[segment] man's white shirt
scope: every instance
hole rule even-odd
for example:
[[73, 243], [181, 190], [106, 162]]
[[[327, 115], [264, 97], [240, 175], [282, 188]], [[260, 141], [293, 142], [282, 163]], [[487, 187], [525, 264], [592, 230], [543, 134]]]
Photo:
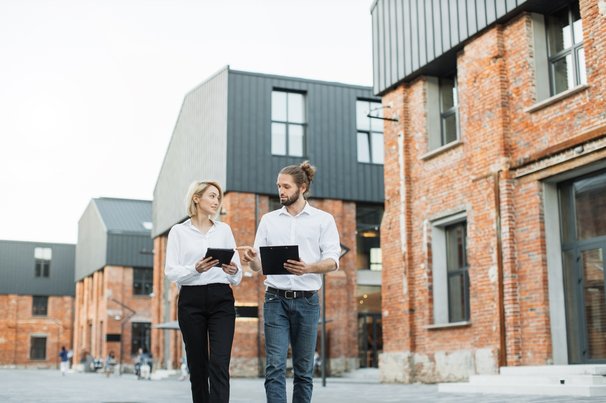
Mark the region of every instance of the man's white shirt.
[[[299, 245], [299, 258], [307, 264], [312, 264], [329, 258], [335, 261], [338, 268], [341, 249], [338, 231], [333, 216], [328, 213], [311, 206], [307, 203], [301, 212], [295, 216], [290, 215], [285, 207], [265, 214], [260, 221], [255, 240], [254, 246], [258, 253], [260, 246]], [[304, 290], [308, 291], [319, 290], [322, 285], [322, 274], [308, 273], [300, 276], [292, 275], [268, 275], [264, 285], [284, 290]]]

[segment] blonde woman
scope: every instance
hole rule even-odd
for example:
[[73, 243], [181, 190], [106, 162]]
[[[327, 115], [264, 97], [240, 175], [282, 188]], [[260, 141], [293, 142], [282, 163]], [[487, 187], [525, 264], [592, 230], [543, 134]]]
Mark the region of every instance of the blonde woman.
[[220, 185], [212, 180], [191, 183], [186, 199], [189, 219], [172, 227], [168, 236], [165, 269], [165, 276], [180, 287], [178, 306], [178, 319], [186, 349], [187, 362], [189, 369], [193, 403], [205, 402], [220, 403], [229, 401], [229, 367], [235, 324], [235, 313], [233, 293], [231, 287], [239, 284], [242, 277], [241, 265], [237, 252], [229, 264], [219, 265], [219, 261], [213, 257], [205, 258], [207, 248], [235, 248], [236, 244], [230, 226], [215, 220], [221, 205], [223, 194]]

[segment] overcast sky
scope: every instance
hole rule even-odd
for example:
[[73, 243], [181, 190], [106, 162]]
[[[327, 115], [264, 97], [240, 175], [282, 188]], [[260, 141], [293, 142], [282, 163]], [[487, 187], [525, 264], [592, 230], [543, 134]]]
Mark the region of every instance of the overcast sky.
[[78, 221], [91, 199], [97, 197], [113, 197], [151, 200], [158, 173], [185, 94], [227, 64], [233, 69], [372, 86], [370, 0], [73, 0], [0, 0], [0, 240], [76, 243]]

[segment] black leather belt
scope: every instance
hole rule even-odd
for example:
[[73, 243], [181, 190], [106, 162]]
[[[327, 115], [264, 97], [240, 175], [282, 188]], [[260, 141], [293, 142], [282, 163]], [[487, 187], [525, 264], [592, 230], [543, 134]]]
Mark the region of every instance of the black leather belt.
[[305, 297], [309, 298], [313, 296], [318, 291], [308, 291], [282, 290], [271, 287], [267, 287], [267, 292], [287, 299], [293, 299]]

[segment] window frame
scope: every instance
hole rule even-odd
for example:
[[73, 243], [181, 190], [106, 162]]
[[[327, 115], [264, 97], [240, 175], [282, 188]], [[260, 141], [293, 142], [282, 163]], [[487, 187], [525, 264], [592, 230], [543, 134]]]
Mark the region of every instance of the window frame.
[[[306, 93], [304, 92], [293, 90], [277, 88], [273, 88], [271, 94], [271, 102], [270, 147], [271, 155], [278, 156], [302, 158], [306, 156], [307, 150], [307, 116]], [[303, 115], [303, 122], [297, 122], [289, 120], [289, 97], [292, 95], [300, 95], [302, 99]], [[285, 129], [285, 153], [274, 153], [274, 125], [283, 125]], [[285, 105], [286, 113], [285, 120], [282, 120], [274, 116], [274, 93], [283, 93], [286, 97], [286, 101]], [[291, 150], [291, 129], [295, 127], [300, 128], [302, 132], [301, 149], [301, 155], [293, 154]]]
[[[144, 350], [150, 351], [151, 345], [151, 322], [139, 321], [141, 322], [131, 322], [131, 355], [137, 354], [139, 348], [142, 348]], [[136, 332], [135, 327], [141, 327]]]
[[[461, 143], [460, 117], [459, 112], [459, 92], [457, 72], [437, 77], [431, 76], [426, 76], [426, 102], [425, 106], [426, 114], [427, 151], [423, 158], [430, 157]], [[453, 83], [453, 106], [447, 109], [443, 109], [444, 99], [444, 93], [442, 89], [442, 84], [445, 79], [450, 79]], [[455, 120], [455, 138], [447, 143], [445, 125], [447, 119], [454, 116]]]
[[[49, 278], [52, 258], [52, 248], [48, 247], [34, 247], [34, 278]], [[42, 255], [46, 255], [47, 251], [49, 257], [39, 256]]]
[[[47, 352], [48, 336], [44, 335], [32, 334], [30, 338], [29, 361], [47, 361]], [[44, 340], [42, 351], [42, 357], [34, 356], [37, 351], [36, 347], [41, 347], [34, 344], [34, 340]]]
[[[44, 317], [48, 316], [48, 301], [49, 297], [47, 296], [35, 295], [33, 296], [32, 297], [32, 316], [40, 317]], [[44, 303], [40, 304], [41, 301], [44, 301]], [[42, 307], [43, 304], [43, 309]]]
[[[433, 301], [433, 324], [430, 328], [450, 327], [469, 324], [471, 320], [470, 293], [469, 268], [468, 259], [467, 241], [468, 235], [467, 229], [468, 223], [466, 212], [461, 212], [431, 221], [431, 232], [432, 236], [431, 245], [431, 253], [432, 259], [431, 263], [433, 284], [432, 283]], [[455, 227], [464, 224], [465, 231], [464, 242], [464, 255], [465, 266], [456, 270], [450, 272], [448, 267], [447, 232], [449, 228]], [[450, 301], [451, 297], [450, 282], [450, 277], [463, 274], [464, 287], [464, 316], [461, 320], [453, 321], [451, 315], [452, 311]]]
[[[579, 51], [584, 51], [584, 42], [583, 38], [578, 42], [576, 42], [574, 24], [575, 21], [581, 21], [582, 25], [582, 17], [577, 20], [573, 20], [574, 17], [571, 3], [551, 13], [546, 15], [545, 22], [545, 28], [547, 59], [549, 78], [549, 86], [550, 96], [555, 96], [583, 85], [587, 84], [585, 73], [585, 82], [581, 78], [581, 71], [579, 59]], [[554, 27], [550, 26], [549, 17], [563, 10], [567, 10], [567, 14], [571, 39], [571, 46], [563, 49], [554, 54], [551, 54], [550, 32]], [[571, 55], [571, 67], [573, 71], [573, 81], [572, 86], [560, 91], [556, 92], [555, 71], [555, 65], [559, 62], [564, 60]], [[579, 5], [578, 1], [572, 3]]]
[[[149, 296], [153, 291], [153, 268], [145, 267], [133, 267], [133, 285], [132, 292], [134, 296]], [[147, 274], [143, 276], [143, 279], [137, 277], [137, 273], [142, 273], [144, 272]], [[149, 293], [144, 292], [147, 285], [149, 285]], [[138, 281], [143, 283], [139, 288], [136, 285]], [[141, 291], [138, 290], [141, 289]]]
[[[356, 129], [356, 159], [358, 163], [378, 165], [384, 165], [384, 147], [382, 150], [380, 161], [376, 161], [374, 157], [376, 153], [373, 144], [373, 134], [380, 134], [381, 138], [380, 144], [383, 146], [384, 142], [384, 125], [380, 126], [381, 130], [373, 130], [372, 119], [380, 119], [383, 117], [382, 108], [382, 102], [380, 101], [362, 98], [358, 98], [355, 103]], [[366, 114], [368, 122], [368, 129], [358, 127], [358, 119], [360, 103], [366, 103], [368, 109]], [[360, 161], [360, 135], [363, 135], [368, 146], [368, 161]], [[369, 114], [376, 109], [373, 108], [373, 103], [380, 107], [379, 111], [379, 115], [375, 118], [368, 117]]]

